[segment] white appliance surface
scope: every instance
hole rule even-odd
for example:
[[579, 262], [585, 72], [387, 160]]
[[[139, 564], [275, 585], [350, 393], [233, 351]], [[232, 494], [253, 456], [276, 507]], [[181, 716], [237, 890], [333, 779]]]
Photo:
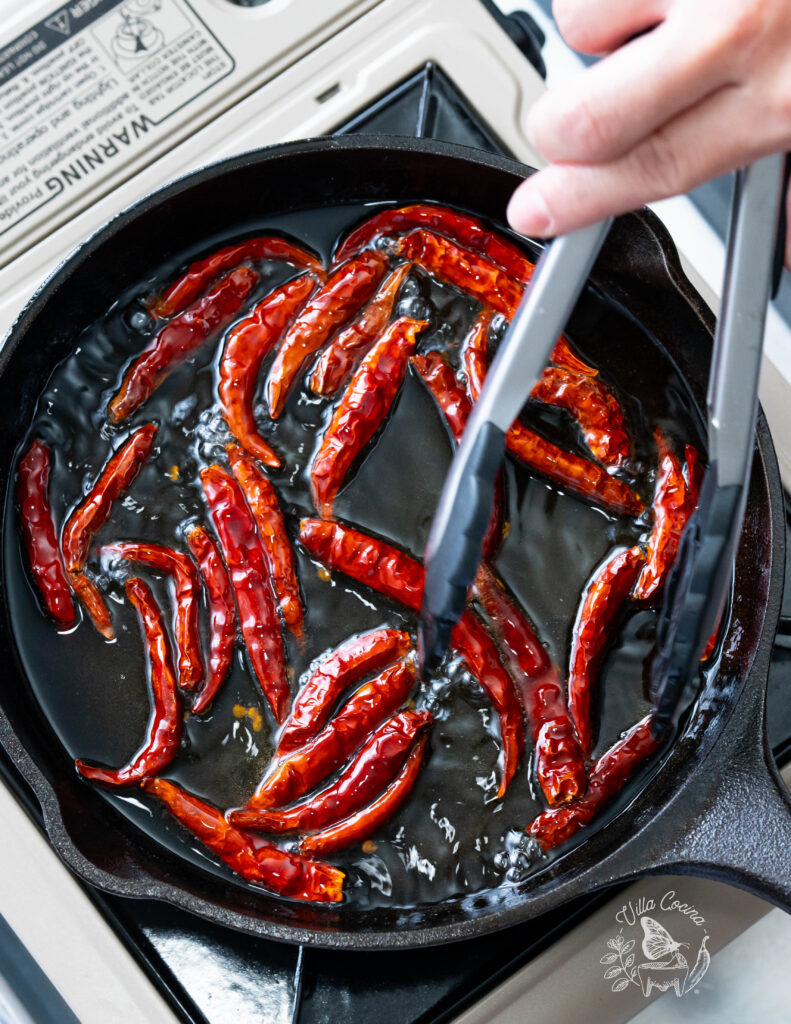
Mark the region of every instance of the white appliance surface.
[[[526, 111], [545, 86], [476, 0], [274, 0], [253, 9], [234, 6], [226, 0], [47, 0], [0, 0], [0, 335], [4, 334], [28, 298], [74, 247], [123, 208], [164, 183], [207, 162], [265, 144], [326, 133], [429, 59], [437, 62], [520, 159], [537, 163], [523, 130]], [[622, 901], [650, 897], [659, 880], [643, 881], [621, 894], [460, 1018], [466, 1024], [535, 1021], [641, 1022], [781, 1020], [791, 1000], [791, 980], [780, 964], [791, 948], [791, 919], [753, 898], [714, 882], [662, 880], [663, 891], [673, 884], [706, 913], [711, 929], [712, 965], [704, 982], [688, 996], [614, 992], [602, 978], [598, 950]], [[0, 786], [0, 810], [9, 840], [0, 846], [0, 910], [82, 1022], [150, 1022], [175, 1019], [126, 950], [6, 790]], [[724, 260], [723, 245], [689, 201], [681, 197], [655, 207], [677, 241], [693, 280], [715, 306]], [[783, 319], [771, 313], [761, 391], [789, 487], [791, 483], [791, 346]], [[579, 60], [565, 48], [536, 3], [505, 1], [502, 10], [527, 9], [548, 33], [545, 54], [550, 82], [579, 72]], [[7, 45], [51, 18], [65, 43], [24, 70], [13, 64], [24, 48], [39, 45], [34, 37], [6, 50]], [[134, 40], [142, 40], [147, 59], [139, 58]]]

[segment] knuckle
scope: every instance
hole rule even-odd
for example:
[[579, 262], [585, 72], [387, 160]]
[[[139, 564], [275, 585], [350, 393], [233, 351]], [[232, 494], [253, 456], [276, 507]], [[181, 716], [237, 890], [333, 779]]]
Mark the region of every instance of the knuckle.
[[727, 0], [721, 15], [711, 19], [704, 36], [699, 42], [702, 52], [712, 59], [723, 59], [727, 57], [740, 64], [751, 59], [756, 49], [766, 37], [766, 0]]
[[578, 0], [553, 0], [552, 9], [554, 19], [560, 33], [566, 42], [573, 49], [584, 50], [586, 42], [586, 34], [583, 20], [580, 16], [580, 12]]
[[765, 3], [761, 0], [739, 0], [739, 3], [731, 3], [730, 8], [731, 16], [729, 22], [726, 41], [733, 47], [747, 47], [751, 46], [756, 37], [762, 35], [763, 25], [763, 10]]
[[560, 119], [559, 130], [565, 143], [574, 153], [577, 159], [595, 160], [606, 154], [614, 133], [610, 117], [603, 110], [597, 109], [586, 97], [580, 96], [572, 109], [564, 112]]
[[635, 170], [638, 177], [657, 198], [670, 196], [686, 189], [688, 170], [685, 159], [675, 146], [670, 143], [660, 128], [634, 151], [633, 157], [636, 165]]

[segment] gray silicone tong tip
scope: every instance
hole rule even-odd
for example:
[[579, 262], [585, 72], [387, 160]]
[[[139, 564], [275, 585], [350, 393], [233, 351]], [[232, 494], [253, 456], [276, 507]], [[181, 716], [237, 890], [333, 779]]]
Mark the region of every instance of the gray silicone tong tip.
[[657, 629], [658, 650], [652, 665], [653, 734], [660, 738], [675, 721], [684, 698], [696, 688], [700, 658], [710, 636], [718, 626], [727, 598], [738, 541], [743, 521], [752, 460], [765, 320], [770, 294], [778, 287], [785, 242], [785, 221], [782, 215], [791, 162], [779, 154], [761, 159], [736, 174], [721, 311], [716, 330], [707, 403], [709, 460], [696, 511], [686, 526], [674, 566], [669, 574]]
[[564, 328], [613, 221], [609, 220], [556, 239], [547, 245], [489, 371], [446, 479], [429, 536], [425, 559], [425, 588], [418, 633], [418, 658], [421, 675], [437, 670], [449, 648], [452, 631], [463, 610], [480, 561], [483, 541], [491, 514], [495, 479], [503, 457], [506, 432], [518, 416]]

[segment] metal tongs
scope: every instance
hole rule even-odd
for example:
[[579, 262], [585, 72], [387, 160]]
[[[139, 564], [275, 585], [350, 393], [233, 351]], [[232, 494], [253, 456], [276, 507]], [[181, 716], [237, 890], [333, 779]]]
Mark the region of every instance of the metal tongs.
[[[757, 161], [736, 175], [721, 312], [716, 331], [707, 403], [709, 464], [704, 476], [698, 507], [685, 528], [676, 562], [668, 578], [657, 628], [658, 650], [652, 666], [653, 732], [660, 736], [674, 720], [686, 690], [695, 686], [699, 659], [720, 618], [728, 596], [735, 553], [743, 519], [752, 461], [764, 327], [769, 298], [779, 286], [785, 233], [783, 200], [789, 165], [780, 154]], [[448, 651], [452, 629], [462, 612], [481, 558], [482, 544], [491, 513], [495, 477], [504, 457], [505, 435], [541, 374], [579, 296], [612, 224], [611, 219], [554, 240], [545, 247], [520, 305], [496, 355], [445, 482], [430, 533], [425, 556], [425, 589], [419, 628], [419, 660], [422, 674], [436, 671]]]

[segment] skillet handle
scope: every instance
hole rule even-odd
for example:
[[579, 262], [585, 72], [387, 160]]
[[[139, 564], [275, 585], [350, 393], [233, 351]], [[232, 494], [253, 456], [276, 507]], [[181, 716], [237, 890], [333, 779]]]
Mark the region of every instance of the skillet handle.
[[[631, 858], [631, 874], [689, 874], [720, 880], [751, 892], [791, 913], [791, 795], [777, 771], [767, 742], [765, 724], [765, 699], [768, 665], [761, 671], [751, 673], [723, 733], [694, 772], [694, 777], [677, 798], [666, 804], [644, 831], [634, 836], [630, 858], [625, 849], [627, 863]], [[635, 858], [642, 863], [635, 873]]]

